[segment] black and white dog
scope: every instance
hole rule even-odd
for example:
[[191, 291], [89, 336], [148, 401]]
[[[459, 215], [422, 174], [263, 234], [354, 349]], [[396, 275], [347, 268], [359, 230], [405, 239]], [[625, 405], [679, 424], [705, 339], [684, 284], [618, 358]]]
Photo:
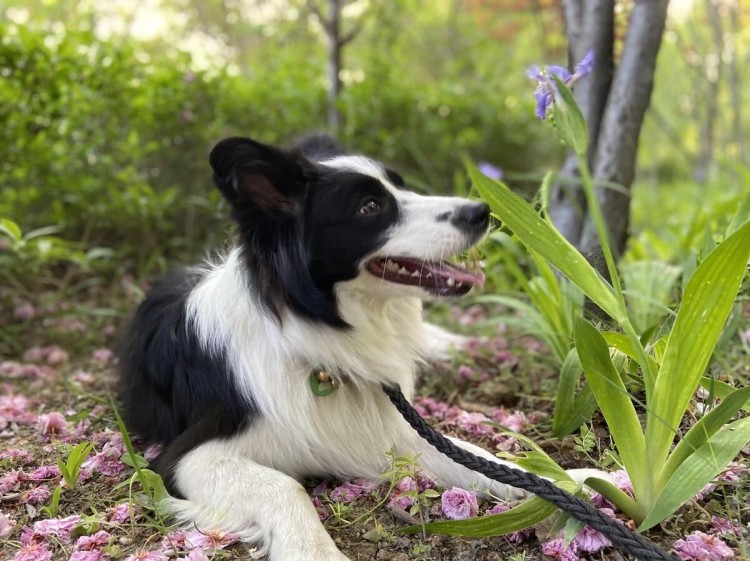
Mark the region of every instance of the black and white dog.
[[[418, 457], [423, 470], [444, 486], [479, 487], [501, 496], [516, 493], [461, 467], [434, 450], [409, 427], [382, 392], [381, 383], [398, 384], [408, 399], [413, 395], [415, 368], [448, 335], [422, 322], [422, 300], [430, 297], [463, 295], [483, 280], [483, 274], [445, 260], [474, 246], [487, 233], [490, 217], [487, 205], [467, 199], [418, 195], [405, 189], [400, 176], [366, 157], [331, 153], [332, 142], [308, 142], [304, 148], [288, 151], [242, 137], [222, 140], [209, 154], [216, 184], [228, 202], [239, 232], [236, 245], [221, 260], [172, 274], [159, 282], [139, 307], [125, 335], [120, 364], [124, 412], [129, 429], [147, 441], [165, 444], [156, 464], [174, 498], [166, 505], [179, 520], [236, 533], [266, 549], [272, 561], [346, 561], [327, 533], [298, 479], [305, 476], [381, 479], [387, 452]], [[318, 395], [311, 388], [311, 373], [324, 367], [339, 385], [329, 396]], [[458, 445], [496, 462], [494, 455], [456, 439]]]

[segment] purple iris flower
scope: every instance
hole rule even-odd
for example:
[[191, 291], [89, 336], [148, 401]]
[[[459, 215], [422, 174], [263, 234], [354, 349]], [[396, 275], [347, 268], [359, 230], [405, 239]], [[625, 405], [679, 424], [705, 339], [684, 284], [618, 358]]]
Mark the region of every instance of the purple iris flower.
[[479, 162], [478, 167], [479, 171], [486, 176], [491, 179], [500, 181], [503, 177], [503, 170], [499, 167], [492, 164], [488, 162]]
[[544, 120], [550, 107], [553, 105], [557, 91], [552, 75], [555, 75], [567, 85], [571, 86], [579, 79], [592, 71], [594, 63], [594, 53], [591, 49], [576, 66], [572, 75], [565, 67], [555, 65], [551, 65], [541, 69], [535, 65], [531, 66], [527, 71], [528, 77], [537, 81], [537, 86], [534, 94], [537, 102], [536, 106], [535, 113], [540, 119]]

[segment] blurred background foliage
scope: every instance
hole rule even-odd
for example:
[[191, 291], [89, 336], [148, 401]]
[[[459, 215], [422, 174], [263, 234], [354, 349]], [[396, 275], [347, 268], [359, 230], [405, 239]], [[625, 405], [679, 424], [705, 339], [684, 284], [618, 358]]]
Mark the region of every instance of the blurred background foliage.
[[[190, 259], [222, 244], [227, 232], [221, 203], [211, 184], [206, 152], [225, 135], [249, 135], [266, 142], [291, 142], [297, 135], [326, 128], [326, 36], [309, 3], [302, 0], [0, 0], [0, 217], [12, 220], [25, 235], [41, 227], [58, 260], [68, 251], [82, 258], [67, 260], [78, 265], [94, 250], [100, 270], [144, 276], [164, 269], [169, 261]], [[487, 161], [503, 169], [509, 185], [532, 193], [546, 170], [558, 167], [564, 153], [549, 128], [533, 116], [533, 85], [526, 76], [526, 67], [536, 63], [566, 64], [566, 38], [558, 0], [356, 0], [345, 4], [342, 24], [358, 33], [343, 49], [342, 90], [337, 103], [343, 120], [337, 137], [348, 147], [391, 163], [420, 190], [444, 193], [468, 191], [462, 160]], [[704, 1], [674, 0], [660, 55], [652, 104], [641, 139], [638, 182], [634, 191], [631, 257], [679, 262], [705, 235], [736, 211], [748, 189], [748, 87], [742, 87], [737, 69], [750, 67], [750, 7], [747, 0], [713, 0], [714, 11]], [[0, 261], [21, 277], [39, 273], [6, 256], [19, 246], [0, 237]], [[633, 2], [624, 0], [616, 6], [623, 23]]]

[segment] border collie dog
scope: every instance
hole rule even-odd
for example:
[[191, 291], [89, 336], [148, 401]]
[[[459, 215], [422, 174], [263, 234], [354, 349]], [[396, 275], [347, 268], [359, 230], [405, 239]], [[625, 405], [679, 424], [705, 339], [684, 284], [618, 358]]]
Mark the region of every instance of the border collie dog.
[[[214, 182], [229, 204], [239, 232], [235, 246], [220, 260], [176, 272], [159, 281], [138, 309], [125, 335], [120, 355], [123, 408], [128, 428], [147, 442], [165, 445], [155, 464], [172, 496], [165, 507], [181, 522], [239, 533], [242, 539], [256, 543], [274, 561], [344, 561], [298, 479], [308, 476], [382, 479], [388, 452], [417, 457], [422, 469], [443, 486], [480, 487], [502, 497], [518, 493], [459, 466], [424, 442], [407, 424], [382, 391], [381, 384], [399, 385], [408, 399], [413, 395], [415, 367], [436, 348], [436, 338], [449, 341], [450, 335], [422, 322], [422, 301], [427, 298], [462, 295], [484, 280], [482, 274], [446, 260], [478, 243], [488, 231], [490, 216], [486, 204], [456, 197], [423, 196], [405, 189], [402, 177], [371, 159], [336, 152], [334, 142], [319, 138], [289, 151], [244, 138], [227, 138], [209, 153]], [[339, 385], [328, 396], [312, 390], [310, 374], [325, 369]], [[494, 462], [497, 458], [474, 445], [455, 439], [456, 444]]]

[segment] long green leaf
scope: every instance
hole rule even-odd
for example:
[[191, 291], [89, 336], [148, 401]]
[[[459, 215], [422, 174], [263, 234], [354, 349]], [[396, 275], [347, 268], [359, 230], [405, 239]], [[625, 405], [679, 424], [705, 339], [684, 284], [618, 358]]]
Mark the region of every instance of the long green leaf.
[[689, 430], [671, 453], [660, 475], [660, 481], [663, 487], [673, 474], [686, 459], [709, 439], [729, 421], [745, 404], [750, 398], [750, 387], [737, 390], [726, 396], [718, 406], [705, 415]]
[[643, 531], [656, 525], [674, 512], [683, 504], [692, 498], [701, 488], [724, 470], [750, 440], [750, 416], [729, 424], [719, 431], [686, 459], [681, 463], [660, 494], [658, 499], [640, 525], [639, 530]]
[[460, 536], [471, 538], [498, 536], [527, 528], [544, 520], [557, 510], [554, 505], [537, 497], [531, 497], [508, 511], [495, 515], [484, 516], [467, 520], [455, 521], [445, 521], [409, 526], [400, 531], [407, 533], [421, 533], [423, 530], [428, 533], [434, 534]]
[[621, 377], [612, 364], [607, 343], [599, 332], [588, 322], [582, 318], [576, 324], [575, 337], [576, 345], [587, 380], [605, 418], [625, 467], [637, 493], [649, 484], [650, 479], [645, 462], [646, 445], [639, 419]]
[[577, 396], [575, 391], [583, 371], [576, 349], [572, 349], [566, 357], [561, 369], [560, 377], [553, 416], [552, 432], [557, 437], [562, 437], [574, 431], [590, 418], [597, 406], [596, 400], [588, 384], [583, 386]]
[[584, 482], [587, 486], [599, 493], [616, 506], [625, 514], [634, 519], [639, 518], [638, 504], [630, 496], [610, 482], [596, 477], [589, 477]]
[[693, 274], [686, 288], [657, 378], [647, 417], [646, 439], [649, 445], [648, 456], [653, 472], [658, 473], [661, 469], [673, 440], [675, 432], [706, 368], [720, 334], [732, 308], [750, 256], [750, 223], [747, 223], [712, 251]]
[[470, 166], [468, 171], [474, 186], [491, 208], [493, 213], [527, 246], [548, 261], [571, 280], [595, 303], [616, 321], [621, 321], [627, 318], [624, 303], [617, 298], [613, 289], [586, 260], [552, 225], [537, 214], [531, 205], [513, 193], [504, 185], [487, 178], [477, 170]]
[[[701, 377], [700, 385], [720, 399], [724, 399], [738, 389], [730, 384], [708, 377]], [[746, 402], [741, 408], [744, 411], [750, 413], [750, 402]]]

